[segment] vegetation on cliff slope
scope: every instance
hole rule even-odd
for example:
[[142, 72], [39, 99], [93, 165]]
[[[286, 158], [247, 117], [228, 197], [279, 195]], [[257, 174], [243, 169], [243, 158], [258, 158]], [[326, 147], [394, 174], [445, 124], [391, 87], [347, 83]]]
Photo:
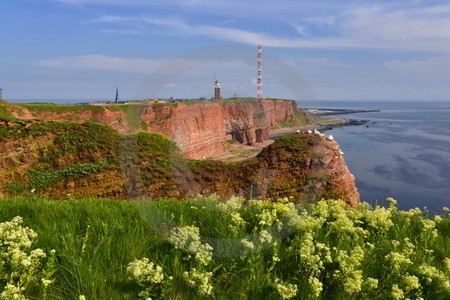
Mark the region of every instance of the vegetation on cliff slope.
[[34, 103], [13, 103], [2, 100], [0, 100], [0, 114], [4, 116], [10, 116], [15, 113], [19, 118], [24, 115], [27, 110], [33, 117], [38, 118], [44, 113], [55, 113], [59, 114], [64, 113], [71, 113], [67, 117], [69, 121], [72, 117], [76, 117], [76, 114], [82, 113], [86, 111], [90, 111], [95, 113], [99, 113], [104, 112], [105, 108], [101, 106], [97, 106], [89, 105], [85, 104], [81, 105], [57, 104], [53, 103], [38, 102]]
[[[392, 198], [387, 208], [362, 204], [355, 208], [348, 208], [340, 201], [321, 201], [315, 204], [294, 204], [287, 199], [272, 201], [247, 201], [242, 198], [233, 197], [224, 203], [213, 196], [183, 201], [163, 200], [148, 202], [117, 201], [94, 199], [72, 200], [63, 202], [33, 197], [0, 200], [0, 256], [15, 259], [5, 260], [0, 271], [0, 292], [2, 298], [14, 299], [5, 295], [24, 295], [29, 299], [78, 299], [81, 294], [87, 299], [217, 299], [448, 299], [450, 295], [450, 222], [447, 210], [432, 218], [418, 209], [398, 211]], [[27, 284], [19, 284], [19, 278], [27, 279]]]
[[281, 127], [289, 127], [304, 126], [309, 124], [312, 122], [317, 120], [317, 118], [310, 114], [302, 111], [296, 110], [294, 113], [294, 118], [293, 120], [285, 121], [280, 121], [279, 123]]
[[[312, 135], [294, 135], [281, 138], [265, 150], [256, 158], [245, 161], [228, 163], [209, 160], [189, 160], [183, 157], [177, 145], [161, 134], [144, 132], [131, 135], [121, 135], [110, 126], [92, 122], [81, 123], [54, 121], [43, 122], [37, 121], [20, 121], [6, 120], [7, 124], [2, 125], [0, 117], [0, 144], [4, 149], [0, 173], [0, 191], [10, 196], [26, 195], [32, 191], [42, 196], [48, 196], [65, 199], [69, 193], [71, 198], [94, 196], [113, 198], [149, 198], [169, 197], [178, 198], [200, 194], [239, 195], [250, 197], [275, 197], [294, 196], [296, 200], [311, 199], [312, 195], [302, 190], [308, 188], [308, 184], [318, 185], [317, 179], [325, 185], [323, 190], [314, 189], [317, 200], [326, 193], [327, 178], [308, 173], [310, 169], [300, 170], [299, 166], [306, 165], [314, 156], [311, 149], [320, 142], [320, 138]], [[282, 170], [292, 167], [288, 173]]]

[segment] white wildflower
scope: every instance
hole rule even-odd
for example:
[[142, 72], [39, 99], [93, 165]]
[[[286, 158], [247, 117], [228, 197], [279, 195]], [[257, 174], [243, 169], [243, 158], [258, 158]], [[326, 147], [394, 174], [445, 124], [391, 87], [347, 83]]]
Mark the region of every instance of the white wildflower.
[[8, 284], [0, 295], [0, 299], [25, 299], [22, 294], [30, 283], [34, 281], [41, 281], [45, 285], [51, 282], [49, 278], [45, 278], [44, 275], [51, 270], [46, 269], [52, 266], [43, 259], [47, 256], [41, 248], [31, 250], [32, 245], [37, 240], [37, 235], [34, 231], [27, 227], [22, 227], [23, 220], [19, 215], [10, 221], [0, 223], [0, 244], [1, 252], [0, 269], [4, 271], [0, 275]]
[[46, 255], [44, 251], [42, 249], [38, 248], [31, 251], [31, 256], [34, 257], [46, 257]]
[[198, 271], [194, 268], [189, 272], [187, 272], [187, 271], [183, 273], [183, 277], [187, 282], [188, 284], [196, 289], [199, 294], [206, 295], [211, 295], [213, 288], [212, 283], [211, 285], [210, 281], [212, 277], [212, 272], [202, 272]]
[[237, 235], [239, 233], [240, 229], [244, 227], [246, 224], [246, 222], [242, 217], [238, 211], [232, 211], [229, 213], [231, 220], [230, 224], [228, 224], [228, 226], [233, 233], [235, 235]]
[[256, 216], [260, 219], [259, 224], [259, 225], [264, 226], [271, 226], [277, 219], [277, 210], [273, 209], [271, 210], [263, 209], [261, 213]]
[[443, 262], [444, 267], [446, 272], [450, 274], [450, 258], [445, 258]]
[[437, 214], [434, 218], [435, 223], [438, 224], [444, 221], [445, 220], [441, 217], [443, 216], [438, 215]]
[[167, 240], [172, 243], [176, 248], [185, 250], [186, 251], [195, 254], [195, 258], [202, 264], [207, 265], [211, 261], [212, 257], [212, 252], [213, 248], [207, 243], [202, 243], [199, 232], [199, 228], [192, 226], [181, 227], [172, 229], [170, 234]]
[[281, 280], [277, 279], [275, 281], [275, 286], [280, 296], [284, 299], [290, 299], [296, 296], [297, 294], [298, 288], [296, 284], [283, 283]]
[[407, 275], [402, 277], [402, 281], [404, 285], [404, 289], [407, 293], [408, 292], [415, 289], [419, 289], [420, 287], [419, 278], [413, 275]]
[[3, 291], [0, 295], [0, 299], [7, 299], [22, 300], [26, 300], [25, 296], [22, 293], [22, 289], [16, 286], [9, 283], [7, 283]]
[[397, 200], [394, 199], [390, 197], [386, 199], [388, 201], [389, 205], [389, 209], [393, 210], [397, 210], [396, 206], [397, 204]]
[[249, 241], [246, 239], [242, 239], [241, 241], [241, 245], [242, 244], [247, 248], [250, 250], [254, 250], [255, 246], [253, 242]]
[[41, 281], [43, 284], [46, 289], [51, 283], [52, 285], [53, 281], [45, 278], [42, 278]]
[[366, 220], [368, 225], [374, 229], [377, 230], [377, 233], [382, 233], [386, 231], [393, 225], [393, 223], [391, 219], [392, 211], [383, 207], [378, 206], [372, 211], [369, 210], [365, 211], [364, 216]]
[[423, 228], [424, 231], [430, 231], [434, 229], [435, 229], [435, 227], [436, 223], [432, 220], [426, 219], [421, 219], [421, 221]]
[[271, 243], [273, 238], [269, 231], [265, 230], [261, 230], [259, 233], [259, 239], [262, 244], [265, 243]]
[[386, 254], [386, 259], [390, 264], [393, 270], [398, 272], [401, 269], [406, 267], [407, 266], [412, 264], [412, 261], [404, 255], [400, 253], [396, 252], [390, 252], [387, 256]]
[[323, 285], [318, 278], [314, 277], [309, 277], [308, 280], [309, 283], [313, 292], [314, 296], [317, 298], [320, 296], [323, 290]]
[[360, 292], [362, 288], [363, 280], [362, 271], [360, 270], [354, 270], [346, 275], [346, 277], [343, 283], [345, 292], [349, 294], [352, 294]]
[[152, 262], [150, 262], [148, 258], [142, 258], [144, 259], [134, 261], [128, 264], [127, 271], [139, 284], [144, 285], [147, 283], [160, 283], [164, 280], [164, 275], [161, 267], [157, 265]]
[[392, 298], [396, 300], [400, 299], [404, 299], [404, 294], [403, 290], [402, 290], [397, 286], [399, 285], [394, 284], [392, 288], [391, 293]]
[[[278, 202], [273, 204], [273, 208], [277, 211], [276, 212], [282, 216], [289, 214], [293, 212], [296, 213], [296, 211], [295, 204], [291, 202], [283, 203], [284, 201], [282, 202]], [[280, 199], [279, 201], [283, 200], [284, 199]]]
[[429, 283], [434, 282], [439, 286], [448, 289], [450, 289], [449, 282], [447, 277], [443, 272], [432, 266], [425, 264], [421, 264], [423, 265], [419, 266], [419, 271], [421, 275], [425, 277], [427, 282]]
[[370, 277], [366, 279], [363, 284], [363, 289], [368, 291], [377, 289], [378, 287], [378, 280], [374, 278], [370, 278]]
[[223, 211], [236, 211], [242, 208], [242, 204], [244, 203], [245, 199], [246, 198], [241, 197], [231, 196], [226, 202], [222, 203], [221, 203], [217, 206]]

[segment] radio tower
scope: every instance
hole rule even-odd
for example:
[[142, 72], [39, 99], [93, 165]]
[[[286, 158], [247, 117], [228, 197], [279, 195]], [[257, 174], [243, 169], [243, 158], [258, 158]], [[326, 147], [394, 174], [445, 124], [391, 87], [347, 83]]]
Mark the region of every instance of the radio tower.
[[258, 45], [257, 64], [257, 94], [256, 98], [258, 99], [262, 99], [263, 98], [262, 93], [262, 46], [260, 45]]

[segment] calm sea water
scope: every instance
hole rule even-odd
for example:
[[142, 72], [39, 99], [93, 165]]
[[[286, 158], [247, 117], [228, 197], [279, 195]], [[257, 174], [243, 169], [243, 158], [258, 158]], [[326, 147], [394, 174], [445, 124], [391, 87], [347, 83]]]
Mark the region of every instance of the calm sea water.
[[366, 102], [319, 101], [315, 102], [298, 102], [300, 108], [380, 109], [382, 112], [362, 113], [343, 115], [338, 116], [343, 118], [365, 120], [370, 121], [369, 126], [351, 126], [333, 129], [327, 133], [333, 135], [343, 150], [345, 159], [350, 170], [355, 176], [357, 180], [357, 186], [361, 196], [361, 200], [372, 204], [376, 203], [385, 206], [387, 197], [397, 198], [399, 209], [409, 209], [415, 207], [426, 207], [431, 211], [440, 211], [443, 206], [450, 207], [450, 102]]

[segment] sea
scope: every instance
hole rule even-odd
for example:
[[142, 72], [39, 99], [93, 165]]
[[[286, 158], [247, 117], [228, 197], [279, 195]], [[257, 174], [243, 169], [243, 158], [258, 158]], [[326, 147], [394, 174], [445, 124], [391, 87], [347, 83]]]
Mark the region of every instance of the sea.
[[381, 110], [378, 112], [372, 112], [341, 115], [335, 115], [335, 117], [357, 120], [367, 120], [365, 124], [357, 126], [346, 126], [329, 130], [326, 134], [332, 134], [340, 145], [350, 172], [355, 175], [361, 201], [383, 206], [387, 206], [386, 198], [391, 197], [397, 200], [399, 209], [406, 210], [417, 207], [428, 210], [432, 214], [441, 213], [443, 207], [450, 207], [450, 101], [429, 101], [425, 102], [401, 101], [321, 101], [307, 102], [297, 101], [300, 108]]

